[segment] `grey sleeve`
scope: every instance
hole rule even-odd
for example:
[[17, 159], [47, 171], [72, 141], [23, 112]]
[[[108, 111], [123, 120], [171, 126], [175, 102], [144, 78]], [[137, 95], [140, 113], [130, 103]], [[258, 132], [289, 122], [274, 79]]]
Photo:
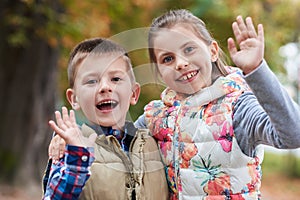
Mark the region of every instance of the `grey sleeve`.
[[256, 146], [260, 144], [269, 145], [281, 149], [300, 148], [300, 108], [290, 97], [281, 85], [275, 75], [269, 68], [266, 62], [264, 60], [260, 67], [250, 74], [244, 77], [254, 93], [246, 92], [240, 96], [236, 103], [234, 110], [233, 123], [235, 134], [240, 147], [245, 154], [252, 156]]
[[147, 128], [147, 126], [145, 122], [145, 118], [144, 114], [140, 116], [139, 117], [134, 123], [135, 127], [140, 129]]

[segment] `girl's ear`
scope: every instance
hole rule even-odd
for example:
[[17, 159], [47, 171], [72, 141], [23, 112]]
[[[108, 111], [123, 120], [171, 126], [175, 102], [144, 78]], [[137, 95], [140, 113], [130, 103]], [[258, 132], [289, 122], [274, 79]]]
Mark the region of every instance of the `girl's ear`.
[[218, 57], [219, 49], [219, 47], [216, 41], [212, 41], [212, 43], [210, 45], [211, 58], [211, 62], [213, 62], [217, 61]]
[[71, 106], [72, 106], [73, 110], [79, 110], [80, 108], [80, 106], [78, 98], [75, 94], [74, 90], [69, 88], [68, 90], [67, 88], [66, 95], [67, 99]]
[[140, 93], [140, 85], [137, 83], [136, 82], [134, 86], [133, 86], [131, 98], [130, 103], [131, 105], [135, 105], [138, 101], [138, 100]]

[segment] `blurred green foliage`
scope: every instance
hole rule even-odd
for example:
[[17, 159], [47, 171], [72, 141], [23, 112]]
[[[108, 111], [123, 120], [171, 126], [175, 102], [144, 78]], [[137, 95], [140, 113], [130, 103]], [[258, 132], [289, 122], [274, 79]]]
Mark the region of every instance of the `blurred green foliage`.
[[262, 165], [263, 173], [264, 174], [280, 173], [288, 177], [295, 178], [300, 178], [300, 158], [289, 152], [289, 153], [282, 154], [267, 152], [266, 151], [264, 160]]
[[[59, 70], [60, 78], [58, 84], [58, 88], [61, 101], [57, 103], [57, 108], [60, 108], [61, 104], [68, 105], [65, 98], [65, 91], [68, 86], [66, 72], [68, 57], [71, 50], [76, 44], [84, 39], [94, 37], [111, 37], [115, 35], [132, 29], [149, 26], [153, 18], [157, 17], [169, 9], [175, 9], [184, 8], [190, 10], [204, 21], [212, 34], [219, 43], [222, 49], [228, 54], [227, 49], [227, 38], [232, 36], [231, 24], [235, 19], [237, 15], [247, 16], [251, 16], [255, 24], [260, 23], [264, 25], [266, 46], [265, 53], [265, 57], [273, 71], [277, 72], [284, 73], [283, 60], [278, 53], [279, 47], [290, 42], [299, 42], [300, 32], [300, 1], [294, 0], [183, 0], [124, 0], [120, 1], [110, 0], [60, 0], [56, 1], [46, 0], [41, 1], [31, 0], [12, 1], [4, 0], [2, 5], [7, 4], [14, 4], [13, 9], [4, 8], [1, 21], [2, 31], [9, 32], [6, 42], [10, 45], [25, 48], [30, 43], [28, 35], [34, 34], [47, 41], [50, 47], [59, 47], [61, 51], [59, 63]], [[160, 92], [164, 87], [160, 84], [151, 84], [147, 85], [143, 85], [139, 103], [131, 108], [128, 116], [131, 120], [135, 120], [143, 111], [144, 105], [153, 99], [159, 98]], [[146, 48], [129, 52], [135, 67], [148, 63], [148, 56]], [[288, 171], [299, 176], [299, 160], [291, 159]], [[268, 167], [269, 163], [271, 168], [277, 165], [277, 160], [270, 160], [266, 157], [265, 167]], [[15, 159], [8, 159], [5, 166], [7, 169], [14, 165]], [[43, 16], [33, 22], [32, 15], [36, 15]], [[152, 75], [143, 73], [141, 78]]]
[[[232, 36], [231, 24], [237, 15], [250, 16], [253, 18], [255, 24], [260, 23], [264, 24], [266, 45], [265, 57], [272, 69], [276, 72], [284, 73], [283, 60], [278, 54], [279, 47], [289, 42], [299, 42], [300, 24], [299, 20], [300, 1], [288, 0], [232, 0], [228, 1], [218, 0], [189, 0], [185, 1], [177, 0], [155, 0], [151, 1], [133, 0], [116, 1], [110, 0], [102, 0], [98, 1], [94, 0], [79, 1], [61, 0], [64, 10], [62, 14], [50, 23], [46, 32], [49, 36], [48, 39], [54, 44], [61, 44], [63, 49], [60, 62], [61, 75], [61, 80], [59, 84], [62, 99], [64, 99], [64, 92], [67, 87], [66, 76], [66, 66], [68, 55], [71, 49], [75, 44], [84, 39], [90, 37], [109, 37], [131, 29], [149, 26], [153, 18], [157, 17], [169, 9], [176, 9], [183, 8], [188, 9], [206, 22], [208, 28], [227, 55], [227, 39]], [[130, 114], [133, 120], [142, 113], [143, 106], [150, 100], [158, 98], [161, 88], [149, 86], [143, 87], [139, 103], [130, 109]], [[142, 50], [139, 49], [130, 53], [135, 67], [148, 62], [148, 57], [146, 49]], [[58, 42], [51, 38], [51, 34], [59, 34], [61, 39]], [[22, 39], [22, 34], [14, 37], [12, 41], [17, 42]], [[44, 10], [46, 14], [51, 17], [51, 11]]]

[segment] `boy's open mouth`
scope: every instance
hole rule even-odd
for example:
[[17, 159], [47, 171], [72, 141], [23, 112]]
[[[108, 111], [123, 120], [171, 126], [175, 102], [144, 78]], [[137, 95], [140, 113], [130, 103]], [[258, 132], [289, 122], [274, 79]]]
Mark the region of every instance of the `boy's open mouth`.
[[118, 102], [111, 100], [105, 100], [107, 101], [103, 101], [96, 105], [96, 107], [100, 110], [110, 110], [114, 108], [118, 105]]

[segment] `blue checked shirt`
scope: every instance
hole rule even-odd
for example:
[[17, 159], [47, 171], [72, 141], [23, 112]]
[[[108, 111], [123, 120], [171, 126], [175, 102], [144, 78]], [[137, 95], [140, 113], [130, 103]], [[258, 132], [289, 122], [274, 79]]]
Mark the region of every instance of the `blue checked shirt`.
[[[94, 148], [90, 147], [86, 148], [68, 145], [67, 144], [64, 158], [61, 158], [59, 164], [53, 164], [51, 159], [49, 160], [43, 180], [44, 194], [43, 200], [54, 199], [63, 199], [74, 200], [78, 199], [86, 182], [90, 175], [89, 167], [91, 166], [94, 160]], [[136, 129], [132, 122], [126, 122], [123, 128], [123, 131], [119, 131], [111, 128], [112, 127], [105, 127], [94, 125], [88, 125], [99, 135], [103, 134], [108, 135], [112, 135], [116, 137], [120, 144], [122, 149], [127, 153], [132, 140], [136, 131]]]
[[48, 166], [52, 165], [49, 172], [49, 167], [45, 174], [44, 185], [45, 194], [43, 198], [44, 200], [51, 199], [77, 199], [81, 193], [84, 185], [90, 175], [89, 168], [94, 160], [94, 150], [91, 146], [87, 148], [67, 145], [65, 155], [58, 164], [52, 164], [51, 159]]

